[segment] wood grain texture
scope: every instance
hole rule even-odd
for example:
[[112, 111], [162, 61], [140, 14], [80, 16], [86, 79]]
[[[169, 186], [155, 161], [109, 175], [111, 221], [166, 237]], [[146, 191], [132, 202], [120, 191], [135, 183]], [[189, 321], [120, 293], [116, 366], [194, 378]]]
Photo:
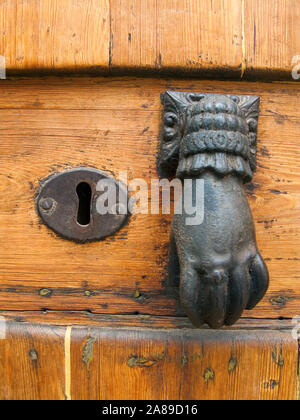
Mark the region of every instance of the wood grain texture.
[[[106, 327], [122, 329], [134, 328], [161, 329], [196, 329], [187, 317], [162, 316], [140, 315], [122, 315], [96, 314], [84, 311], [1, 311], [0, 316], [4, 318], [7, 322], [11, 322], [35, 324], [45, 324], [51, 326], [86, 326], [99, 328]], [[237, 330], [249, 330], [262, 331], [266, 330], [279, 331], [290, 331], [294, 329], [294, 325], [291, 320], [242, 318], [231, 327], [222, 327], [222, 330], [228, 330], [232, 331]], [[202, 330], [210, 328], [204, 325]]]
[[90, 328], [74, 329], [72, 331], [71, 359], [72, 363], [71, 378], [71, 399], [128, 399], [132, 400], [145, 399], [172, 400], [176, 399], [217, 400], [295, 400], [297, 396], [297, 370], [298, 342], [292, 339], [290, 333], [268, 331], [263, 334], [247, 331], [177, 331], [119, 330]]
[[54, 325], [36, 316], [35, 322], [29, 323], [23, 319], [12, 321], [6, 314], [5, 318], [1, 314], [0, 361], [0, 400], [62, 400], [67, 399], [80, 400], [127, 399], [132, 400], [147, 399], [170, 400], [174, 399], [225, 400], [294, 400], [297, 396], [297, 377], [298, 343], [292, 339], [290, 332], [269, 330], [262, 332], [258, 330], [220, 331], [188, 329], [113, 328], [101, 323], [97, 326], [83, 323], [79, 326], [68, 326], [68, 319], [63, 327], [64, 315], [60, 315], [61, 326]]
[[52, 327], [47, 325], [11, 323], [8, 322], [4, 324], [3, 317], [0, 320], [1, 329], [0, 342], [0, 400], [60, 400], [65, 399], [65, 364], [64, 345], [65, 327]]
[[132, 72], [175, 73], [188, 73], [203, 77], [233, 78], [240, 79], [241, 77], [291, 80], [292, 58], [300, 53], [299, 18], [300, 8], [297, 0], [117, 0], [1, 0], [0, 5], [0, 54], [6, 58], [7, 74], [71, 72], [82, 73]]
[[1, 27], [0, 46], [0, 54], [5, 56], [8, 73], [25, 72], [39, 72], [43, 71], [50, 72], [57, 70], [62, 71], [78, 71], [88, 69], [92, 71], [96, 69], [100, 72], [106, 71], [109, 63], [109, 0], [1, 0], [0, 5], [0, 23]]
[[96, 313], [117, 314], [146, 314], [172, 316], [183, 315], [173, 291], [166, 288], [165, 281], [171, 215], [133, 215], [127, 225], [116, 234], [101, 242], [81, 245], [60, 239], [40, 222], [35, 210], [34, 199], [40, 180], [55, 172], [78, 166], [90, 166], [113, 172], [117, 177], [120, 170], [128, 170], [128, 179], [143, 178], [149, 183], [152, 178], [157, 178], [156, 162], [161, 114], [160, 93], [167, 89], [176, 89], [223, 93], [251, 94], [261, 96], [261, 111], [258, 134], [258, 170], [252, 182], [246, 188], [256, 227], [259, 248], [269, 267], [271, 281], [268, 293], [258, 307], [243, 316], [265, 318], [292, 317], [299, 314], [300, 291], [299, 280], [299, 189], [299, 109], [296, 105], [300, 99], [297, 85], [288, 83], [272, 84], [214, 82], [167, 79], [111, 78], [69, 79], [46, 78], [42, 79], [7, 80], [0, 84], [0, 109], [1, 142], [0, 147], [0, 198], [1, 216], [0, 233], [2, 248], [0, 258], [0, 310], [89, 310]]
[[211, 1], [201, 0], [125, 0], [111, 0], [112, 32], [111, 69], [147, 69], [176, 71], [195, 70], [219, 74], [229, 70], [232, 77], [241, 75], [242, 38], [241, 1], [237, 0], [222, 1], [216, 0]]
[[300, 5], [298, 0], [245, 0], [245, 45], [246, 67], [246, 76], [250, 75], [253, 77], [272, 77], [272, 72], [278, 77], [283, 77], [290, 74], [294, 65], [299, 63], [300, 58], [292, 65], [293, 56], [300, 55]]

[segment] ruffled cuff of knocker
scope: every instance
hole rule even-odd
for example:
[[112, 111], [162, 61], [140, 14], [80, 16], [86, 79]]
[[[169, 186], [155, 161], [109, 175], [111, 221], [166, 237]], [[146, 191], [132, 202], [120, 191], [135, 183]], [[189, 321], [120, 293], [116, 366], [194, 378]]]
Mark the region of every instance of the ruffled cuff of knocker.
[[255, 150], [252, 151], [250, 139], [248, 135], [238, 132], [233, 132], [222, 130], [217, 131], [211, 130], [199, 130], [201, 131], [188, 134], [183, 137], [180, 147], [179, 160], [177, 171], [177, 177], [182, 178], [189, 176], [194, 176], [200, 174], [206, 170], [211, 170], [223, 176], [229, 174], [235, 174], [239, 176], [246, 182], [252, 179], [252, 169], [250, 163], [252, 153], [255, 153]]
[[176, 176], [181, 179], [191, 176], [199, 175], [206, 170], [211, 170], [222, 176], [233, 174], [240, 176], [245, 182], [251, 181], [253, 175], [250, 166], [249, 161], [242, 157], [219, 152], [214, 153], [201, 153], [181, 158], [178, 165]]

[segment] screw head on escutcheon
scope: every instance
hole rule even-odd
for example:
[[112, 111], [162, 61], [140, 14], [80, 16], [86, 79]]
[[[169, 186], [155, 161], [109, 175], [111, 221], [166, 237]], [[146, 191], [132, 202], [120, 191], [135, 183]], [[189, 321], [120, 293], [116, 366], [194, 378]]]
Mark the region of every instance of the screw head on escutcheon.
[[39, 205], [41, 209], [42, 210], [48, 212], [53, 208], [54, 204], [54, 200], [52, 198], [48, 197], [47, 198], [43, 198], [39, 201]]

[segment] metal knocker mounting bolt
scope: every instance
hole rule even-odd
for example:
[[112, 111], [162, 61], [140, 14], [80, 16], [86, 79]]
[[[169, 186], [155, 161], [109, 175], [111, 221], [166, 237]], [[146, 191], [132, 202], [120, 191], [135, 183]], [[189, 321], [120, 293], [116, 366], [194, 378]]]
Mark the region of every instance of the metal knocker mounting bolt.
[[192, 194], [196, 193], [197, 180], [201, 179], [204, 183], [204, 218], [201, 224], [192, 226], [186, 223], [187, 214], [183, 206], [182, 214], [175, 214], [172, 222], [170, 240], [169, 279], [171, 285], [180, 289], [181, 306], [196, 327], [206, 323], [213, 328], [218, 328], [224, 325], [231, 325], [239, 319], [244, 309], [253, 309], [264, 295], [268, 287], [268, 272], [265, 264], [257, 249], [253, 219], [243, 188], [243, 183], [251, 181], [256, 165], [256, 137], [260, 98], [253, 96], [192, 93], [168, 91], [162, 95], [164, 132], [162, 137], [159, 164], [162, 175], [169, 176], [175, 175], [183, 181], [191, 178]]

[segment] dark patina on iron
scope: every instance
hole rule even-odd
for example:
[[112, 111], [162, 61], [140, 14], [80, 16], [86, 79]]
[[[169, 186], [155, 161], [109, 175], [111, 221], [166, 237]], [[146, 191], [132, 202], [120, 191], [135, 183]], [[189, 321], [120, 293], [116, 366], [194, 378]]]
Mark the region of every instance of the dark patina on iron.
[[[54, 174], [48, 178], [42, 183], [36, 199], [36, 205], [39, 216], [48, 227], [64, 238], [81, 243], [92, 241], [100, 240], [114, 233], [120, 229], [125, 222], [128, 216], [127, 203], [127, 188], [106, 173], [92, 168], [76, 168], [60, 173]], [[97, 209], [97, 200], [104, 192], [97, 189], [98, 181], [105, 180], [115, 186], [116, 196], [116, 203], [113, 203], [114, 208], [108, 210], [106, 214], [100, 214]], [[122, 193], [122, 203], [126, 202], [126, 206], [120, 210], [120, 199]]]
[[181, 305], [193, 323], [197, 326], [207, 323], [211, 328], [218, 328], [224, 325], [231, 325], [239, 319], [244, 309], [253, 309], [263, 297], [268, 287], [268, 270], [257, 248], [253, 219], [242, 185], [251, 180], [256, 167], [256, 138], [259, 109], [259, 98], [254, 96], [192, 93], [168, 91], [161, 96], [163, 107], [163, 132], [159, 160], [161, 176], [177, 176], [180, 180], [192, 179], [192, 188], [194, 194], [196, 179], [204, 179], [204, 222], [195, 226], [187, 225], [184, 205], [182, 214], [175, 214], [171, 225], [169, 268], [169, 284], [179, 289]]

